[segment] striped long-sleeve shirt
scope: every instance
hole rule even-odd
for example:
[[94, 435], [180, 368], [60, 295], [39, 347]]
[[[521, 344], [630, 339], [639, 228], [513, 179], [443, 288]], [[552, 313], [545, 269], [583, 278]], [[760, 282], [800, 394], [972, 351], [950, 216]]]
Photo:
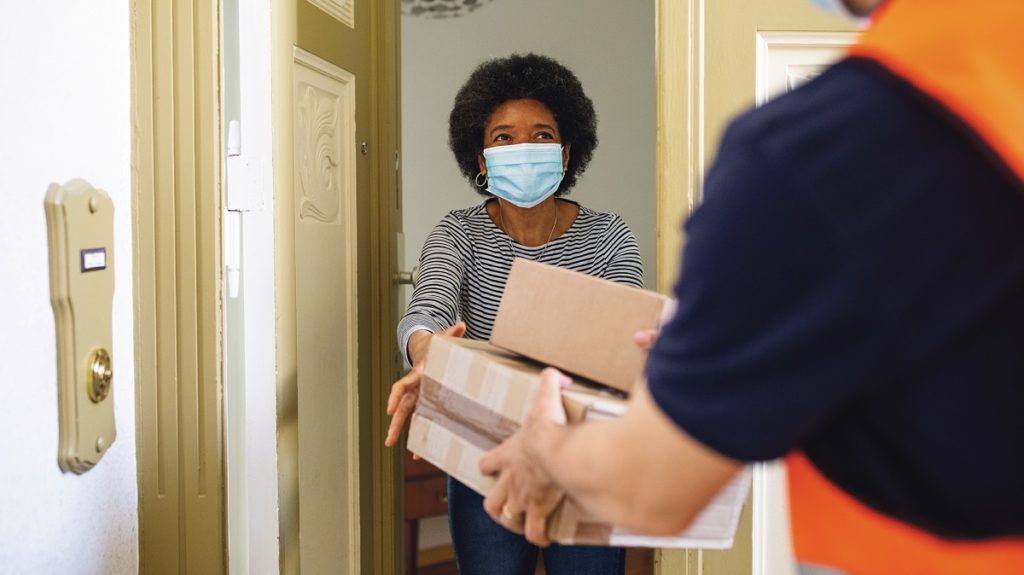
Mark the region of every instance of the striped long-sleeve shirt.
[[618, 215], [597, 212], [581, 206], [576, 220], [564, 234], [543, 246], [529, 247], [518, 244], [494, 224], [486, 212], [485, 202], [472, 207], [448, 213], [428, 236], [421, 251], [419, 277], [410, 304], [397, 329], [400, 348], [406, 354], [409, 336], [419, 328], [437, 333], [461, 320], [467, 324], [466, 338], [480, 340], [489, 338], [513, 259], [519, 257], [554, 265], [610, 280], [639, 287], [643, 286], [643, 266], [634, 234]]

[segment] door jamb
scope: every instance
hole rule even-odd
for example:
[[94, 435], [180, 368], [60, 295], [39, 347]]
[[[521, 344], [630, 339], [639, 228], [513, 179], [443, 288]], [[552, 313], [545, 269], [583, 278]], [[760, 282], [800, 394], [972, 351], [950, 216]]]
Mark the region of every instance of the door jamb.
[[223, 468], [220, 231], [221, 226], [220, 65], [220, 0], [184, 0], [172, 3], [131, 0], [132, 65], [133, 177], [132, 187], [136, 377], [136, 434], [138, 463], [140, 572], [221, 573], [225, 569]]
[[398, 289], [397, 231], [401, 225], [400, 152], [400, 2], [374, 2], [372, 11], [371, 80], [376, 89], [378, 105], [373, 110], [371, 120], [380, 152], [376, 158], [374, 179], [377, 192], [371, 203], [372, 270], [371, 285], [372, 301], [370, 318], [373, 340], [371, 386], [370, 392], [372, 409], [370, 444], [362, 446], [369, 451], [371, 474], [370, 501], [363, 505], [363, 510], [371, 510], [373, 530], [369, 546], [364, 542], [364, 550], [370, 551], [370, 560], [363, 565], [363, 574], [404, 572], [401, 534], [403, 501], [402, 450], [383, 447], [389, 421], [385, 412], [389, 390], [402, 365], [394, 334], [397, 323]]

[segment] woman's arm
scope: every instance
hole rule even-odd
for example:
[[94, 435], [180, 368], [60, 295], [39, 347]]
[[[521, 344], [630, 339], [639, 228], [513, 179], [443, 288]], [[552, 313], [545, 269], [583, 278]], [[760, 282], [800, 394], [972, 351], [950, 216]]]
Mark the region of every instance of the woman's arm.
[[[410, 355], [415, 360], [412, 369], [392, 385], [386, 409], [386, 413], [392, 417], [385, 440], [385, 445], [390, 447], [396, 444], [406, 421], [415, 408], [418, 398], [425, 357], [430, 339], [434, 335], [426, 331], [417, 331], [413, 335], [416, 339], [415, 346], [410, 345]], [[460, 322], [440, 332], [441, 336], [462, 337], [465, 331], [465, 324]]]
[[609, 280], [637, 287], [644, 288], [644, 268], [636, 237], [621, 217], [616, 215], [612, 219], [603, 238], [603, 243], [608, 246], [611, 251], [609, 262], [602, 277]]
[[392, 385], [386, 411], [391, 418], [385, 441], [386, 447], [395, 445], [407, 420], [414, 409], [418, 399], [421, 374], [430, 339], [436, 333], [460, 338], [465, 332], [466, 324], [456, 322], [458, 310], [458, 300], [468, 254], [468, 240], [454, 216], [449, 213], [428, 236], [421, 253], [419, 275], [410, 304], [398, 327], [399, 347], [412, 367], [408, 373]]
[[425, 343], [430, 333], [438, 333], [455, 324], [458, 316], [458, 302], [468, 254], [468, 239], [455, 217], [449, 214], [440, 222], [428, 236], [421, 251], [419, 275], [411, 300], [397, 330], [400, 350], [404, 353], [410, 365], [415, 365], [420, 357], [414, 357], [415, 353], [425, 352]]

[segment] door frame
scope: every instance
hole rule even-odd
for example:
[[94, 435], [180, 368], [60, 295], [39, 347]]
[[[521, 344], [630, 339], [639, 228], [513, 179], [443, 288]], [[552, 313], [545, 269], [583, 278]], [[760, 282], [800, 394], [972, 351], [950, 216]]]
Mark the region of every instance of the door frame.
[[383, 447], [390, 421], [385, 412], [391, 385], [403, 369], [403, 360], [394, 336], [398, 321], [399, 285], [398, 233], [401, 229], [402, 216], [400, 164], [401, 154], [401, 30], [400, 2], [373, 2], [371, 79], [376, 89], [378, 106], [373, 110], [371, 120], [380, 152], [376, 157], [373, 188], [377, 190], [371, 202], [371, 294], [386, 294], [386, 297], [371, 297], [370, 320], [372, 328], [371, 373], [369, 394], [372, 407], [370, 444], [362, 446], [368, 453], [371, 490], [364, 490], [365, 498], [362, 508], [370, 513], [372, 530], [368, 547], [370, 560], [363, 567], [364, 575], [405, 572], [402, 533], [404, 500], [403, 451]]
[[[227, 513], [225, 507], [224, 356], [222, 336], [225, 310], [221, 250], [223, 219], [221, 0], [185, 0], [171, 5], [148, 0], [132, 0], [133, 229], [135, 274], [137, 424], [139, 487], [140, 571], [223, 572], [227, 571]], [[371, 178], [377, 191], [370, 206], [371, 293], [387, 295], [367, 298], [373, 342], [367, 348], [373, 367], [360, 392], [370, 396], [369, 434], [359, 441], [364, 473], [361, 481], [363, 573], [393, 573], [403, 568], [400, 540], [401, 452], [382, 447], [388, 421], [384, 413], [388, 388], [400, 366], [392, 334], [397, 312], [396, 253], [401, 210], [398, 172], [400, 37], [399, 2], [370, 2], [373, 33], [371, 80], [378, 90], [373, 122], [379, 152]], [[274, 302], [273, 266], [274, 224], [273, 193], [264, 189], [264, 208], [245, 215], [242, 288], [250, 305], [246, 306], [245, 402], [239, 415], [260, 436], [275, 432], [281, 423], [280, 387], [256, 385], [257, 380], [274, 380], [276, 329], [268, 339], [266, 301]], [[287, 504], [277, 482], [290, 479], [279, 463], [278, 445], [271, 435], [269, 442], [250, 439], [242, 446], [245, 495], [231, 509], [240, 516], [248, 565], [262, 572], [268, 564], [287, 571], [275, 558], [288, 545], [297, 544], [297, 533], [276, 508]], [[265, 159], [257, 166], [282, 186], [279, 164], [271, 154], [270, 100], [277, 91], [281, 70], [270, 51], [291, 19], [280, 17], [281, 0], [265, 0], [259, 3], [240, 3], [240, 18], [260, 28], [246, 48], [264, 54], [243, 64], [243, 82], [265, 79], [264, 99], [254, 98], [243, 135], [244, 148]], [[267, 527], [267, 509], [275, 519]]]
[[223, 573], [226, 567], [224, 497], [222, 390], [220, 231], [221, 227], [220, 0], [183, 0], [171, 3], [151, 0], [131, 0], [133, 173], [132, 189], [136, 379], [136, 432], [139, 492], [139, 570], [146, 573]]
[[[225, 378], [224, 391], [226, 463], [228, 572], [245, 573], [275, 573], [279, 572], [278, 459], [277, 444], [278, 416], [276, 344], [275, 279], [273, 168], [273, 133], [271, 95], [272, 33], [271, 0], [222, 0], [224, 8], [224, 68], [222, 72], [225, 120], [238, 120], [241, 126], [239, 154], [234, 172], [228, 170], [225, 210], [225, 218], [236, 218], [236, 230], [225, 224], [224, 251], [237, 250], [225, 262], [238, 264], [238, 300], [225, 299]], [[226, 198], [238, 190], [239, 194], [233, 201]], [[229, 181], [233, 174], [243, 183]], [[237, 30], [226, 29], [237, 24]]]
[[[705, 45], [705, 0], [657, 0], [656, 16], [657, 36], [656, 46], [657, 118], [656, 177], [657, 264], [656, 287], [659, 292], [670, 294], [680, 269], [680, 255], [685, 242], [682, 232], [682, 224], [700, 204], [707, 161], [706, 148], [704, 73]], [[753, 532], [753, 510], [748, 496], [732, 548], [724, 551], [684, 550], [659, 549], [655, 557], [655, 574], [710, 575], [748, 573], [753, 571], [753, 537], [761, 535]]]

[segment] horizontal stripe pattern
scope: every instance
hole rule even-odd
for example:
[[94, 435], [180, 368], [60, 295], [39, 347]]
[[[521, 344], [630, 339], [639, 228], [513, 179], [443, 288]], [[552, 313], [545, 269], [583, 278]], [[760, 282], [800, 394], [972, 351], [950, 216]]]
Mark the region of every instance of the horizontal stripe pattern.
[[553, 265], [636, 287], [643, 287], [643, 266], [635, 236], [619, 215], [597, 212], [579, 205], [579, 213], [573, 225], [561, 236], [544, 245], [533, 247], [522, 246], [497, 227], [486, 213], [486, 202], [466, 209], [453, 211], [446, 215], [428, 236], [421, 251], [419, 275], [410, 304], [398, 327], [399, 348], [406, 354], [409, 335], [419, 328], [438, 333], [462, 319], [467, 325], [466, 338], [480, 340], [489, 339], [513, 259], [518, 257]]

